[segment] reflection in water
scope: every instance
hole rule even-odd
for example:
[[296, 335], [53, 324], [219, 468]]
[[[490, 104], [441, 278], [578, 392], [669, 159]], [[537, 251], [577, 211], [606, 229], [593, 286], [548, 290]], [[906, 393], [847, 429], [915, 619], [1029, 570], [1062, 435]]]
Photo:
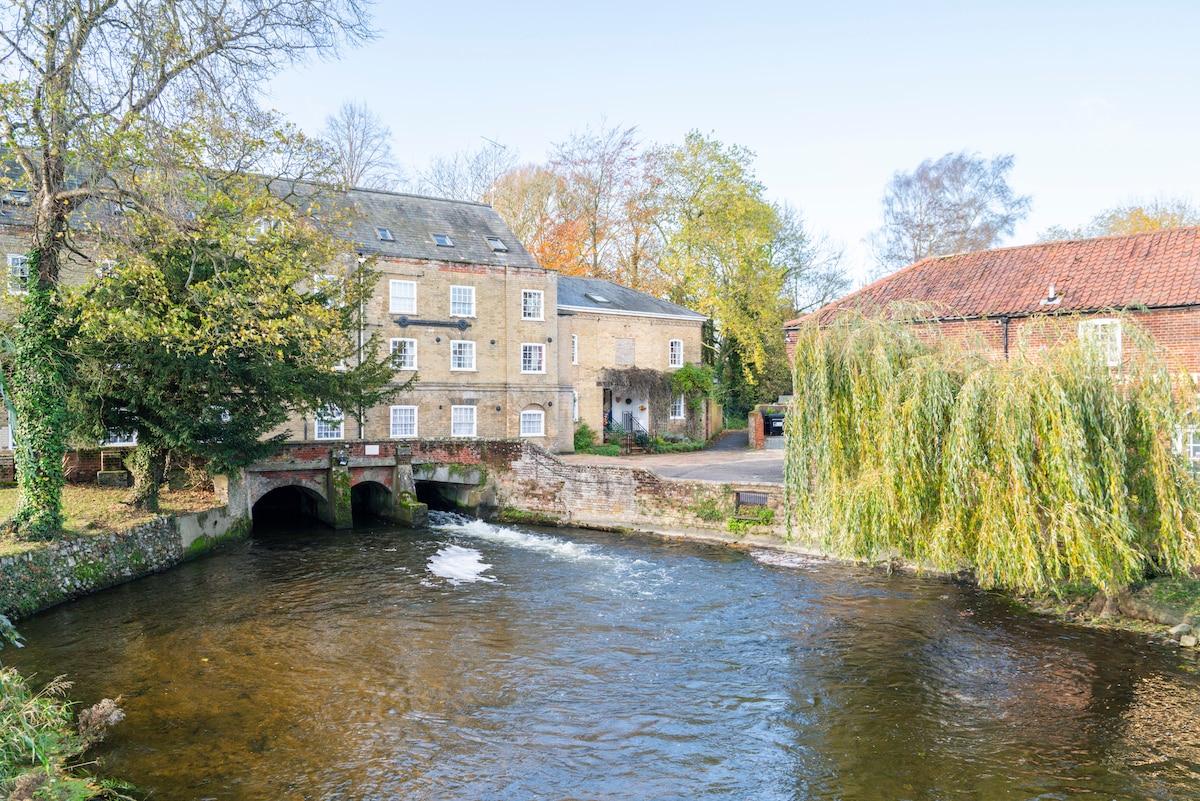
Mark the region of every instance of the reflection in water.
[[10, 655], [15, 666], [47, 676], [68, 671], [84, 701], [122, 693], [128, 717], [107, 747], [106, 767], [167, 799], [626, 799], [1026, 799], [1193, 798], [1200, 762], [1200, 682], [1179, 663], [1183, 656], [1132, 639], [1067, 629], [1015, 612], [1000, 598], [939, 581], [895, 577], [806, 560], [748, 557], [699, 545], [650, 543], [584, 532], [544, 534], [440, 515], [430, 530], [283, 531], [166, 573], [64, 606], [22, 623], [30, 647]]

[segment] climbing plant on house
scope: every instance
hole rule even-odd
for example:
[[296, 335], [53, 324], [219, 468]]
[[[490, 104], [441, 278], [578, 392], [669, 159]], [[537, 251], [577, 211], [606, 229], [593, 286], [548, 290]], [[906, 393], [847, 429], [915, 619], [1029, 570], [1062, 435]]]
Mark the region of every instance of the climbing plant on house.
[[[207, 119], [246, 120], [257, 136], [271, 139], [275, 125], [262, 125], [256, 101], [262, 81], [311, 55], [334, 55], [344, 43], [365, 41], [373, 35], [366, 3], [355, 0], [297, 0], [285, 3], [208, 3], [195, 0], [129, 3], [66, 1], [0, 3], [0, 33], [6, 53], [0, 60], [0, 150], [6, 163], [16, 169], [0, 174], [0, 188], [17, 190], [28, 202], [28, 252], [33, 256], [18, 322], [24, 336], [13, 340], [6, 393], [16, 414], [17, 474], [21, 498], [13, 522], [17, 536], [27, 539], [53, 538], [61, 528], [62, 455], [64, 451], [66, 390], [71, 382], [70, 320], [63, 319], [62, 274], [78, 249], [77, 223], [89, 204], [162, 208], [170, 199], [152, 197], [140, 180], [146, 167], [171, 160], [172, 132]], [[235, 172], [254, 169], [232, 152], [224, 163]], [[276, 174], [293, 174], [284, 161]]]
[[795, 354], [795, 403], [788, 420], [787, 491], [791, 524], [807, 528], [829, 550], [848, 557], [870, 559], [902, 557], [943, 570], [971, 570], [981, 584], [1042, 591], [1063, 582], [1090, 582], [1105, 592], [1112, 612], [1117, 592], [1148, 570], [1179, 574], [1200, 559], [1200, 487], [1173, 442], [1188, 423], [1196, 395], [1189, 376], [1172, 372], [1169, 360], [1130, 319], [1121, 324], [1131, 342], [1119, 371], [1109, 368], [1092, 345], [1064, 332], [1076, 329], [1048, 318], [1040, 323], [1040, 336], [1055, 343], [1041, 350], [1022, 342], [1007, 361], [989, 361], [967, 346], [939, 339], [935, 327], [904, 319], [870, 319], [846, 313], [821, 326], [815, 322], [800, 329]]

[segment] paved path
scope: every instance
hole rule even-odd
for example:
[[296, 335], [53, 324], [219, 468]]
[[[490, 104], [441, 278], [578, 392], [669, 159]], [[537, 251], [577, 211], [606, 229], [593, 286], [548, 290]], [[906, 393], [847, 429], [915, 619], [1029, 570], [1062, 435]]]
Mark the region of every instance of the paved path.
[[643, 454], [615, 457], [586, 454], [565, 454], [558, 457], [569, 463], [634, 466], [651, 470], [664, 477], [729, 482], [766, 483], [783, 484], [783, 450], [750, 450], [746, 448], [747, 436], [745, 431], [730, 432], [712, 447], [702, 451], [665, 454]]

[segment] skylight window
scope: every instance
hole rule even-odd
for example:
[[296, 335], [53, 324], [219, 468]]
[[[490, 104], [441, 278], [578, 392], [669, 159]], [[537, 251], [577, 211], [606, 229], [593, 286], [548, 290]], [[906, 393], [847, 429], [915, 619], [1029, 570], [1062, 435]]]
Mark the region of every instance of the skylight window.
[[507, 252], [508, 248], [504, 242], [500, 239], [495, 237], [485, 237], [490, 247], [493, 252]]
[[454, 243], [449, 235], [433, 233], [432, 236], [437, 246], [442, 247], [454, 247]]
[[384, 241], [391, 242], [395, 241], [392, 232], [387, 227], [377, 227], [376, 230], [377, 236], [380, 241]]
[[585, 293], [585, 297], [597, 303], [611, 303], [611, 300], [604, 296], [599, 294], [588, 292], [590, 293]]

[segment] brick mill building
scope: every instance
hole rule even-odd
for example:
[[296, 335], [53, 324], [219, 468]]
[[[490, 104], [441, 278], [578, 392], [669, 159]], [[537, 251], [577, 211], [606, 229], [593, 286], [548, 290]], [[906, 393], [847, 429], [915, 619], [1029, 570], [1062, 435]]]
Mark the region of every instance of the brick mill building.
[[[553, 452], [572, 451], [575, 422], [583, 419], [599, 431], [614, 402], [596, 383], [604, 368], [649, 368], [666, 372], [700, 360], [703, 316], [636, 291], [595, 279], [568, 278], [541, 267], [489, 205], [379, 191], [349, 190], [335, 200], [349, 209], [345, 256], [326, 270], [351, 274], [363, 260], [381, 275], [374, 296], [363, 310], [362, 338], [379, 335], [398, 368], [397, 383], [417, 375], [417, 382], [387, 405], [364, 410], [360, 416], [334, 409], [292, 420], [282, 429], [293, 442], [433, 438], [528, 439]], [[0, 245], [6, 257], [5, 295], [20, 296], [28, 279], [27, 201], [22, 193], [14, 190], [0, 207]], [[669, 419], [643, 421], [656, 433], [683, 430], [694, 410], [672, 403]], [[76, 257], [63, 271], [65, 282], [79, 284], [92, 276], [94, 266]], [[0, 411], [0, 451], [11, 450], [11, 429]], [[646, 404], [640, 399], [620, 399], [634, 410]], [[711, 409], [698, 412], [711, 422]]]

